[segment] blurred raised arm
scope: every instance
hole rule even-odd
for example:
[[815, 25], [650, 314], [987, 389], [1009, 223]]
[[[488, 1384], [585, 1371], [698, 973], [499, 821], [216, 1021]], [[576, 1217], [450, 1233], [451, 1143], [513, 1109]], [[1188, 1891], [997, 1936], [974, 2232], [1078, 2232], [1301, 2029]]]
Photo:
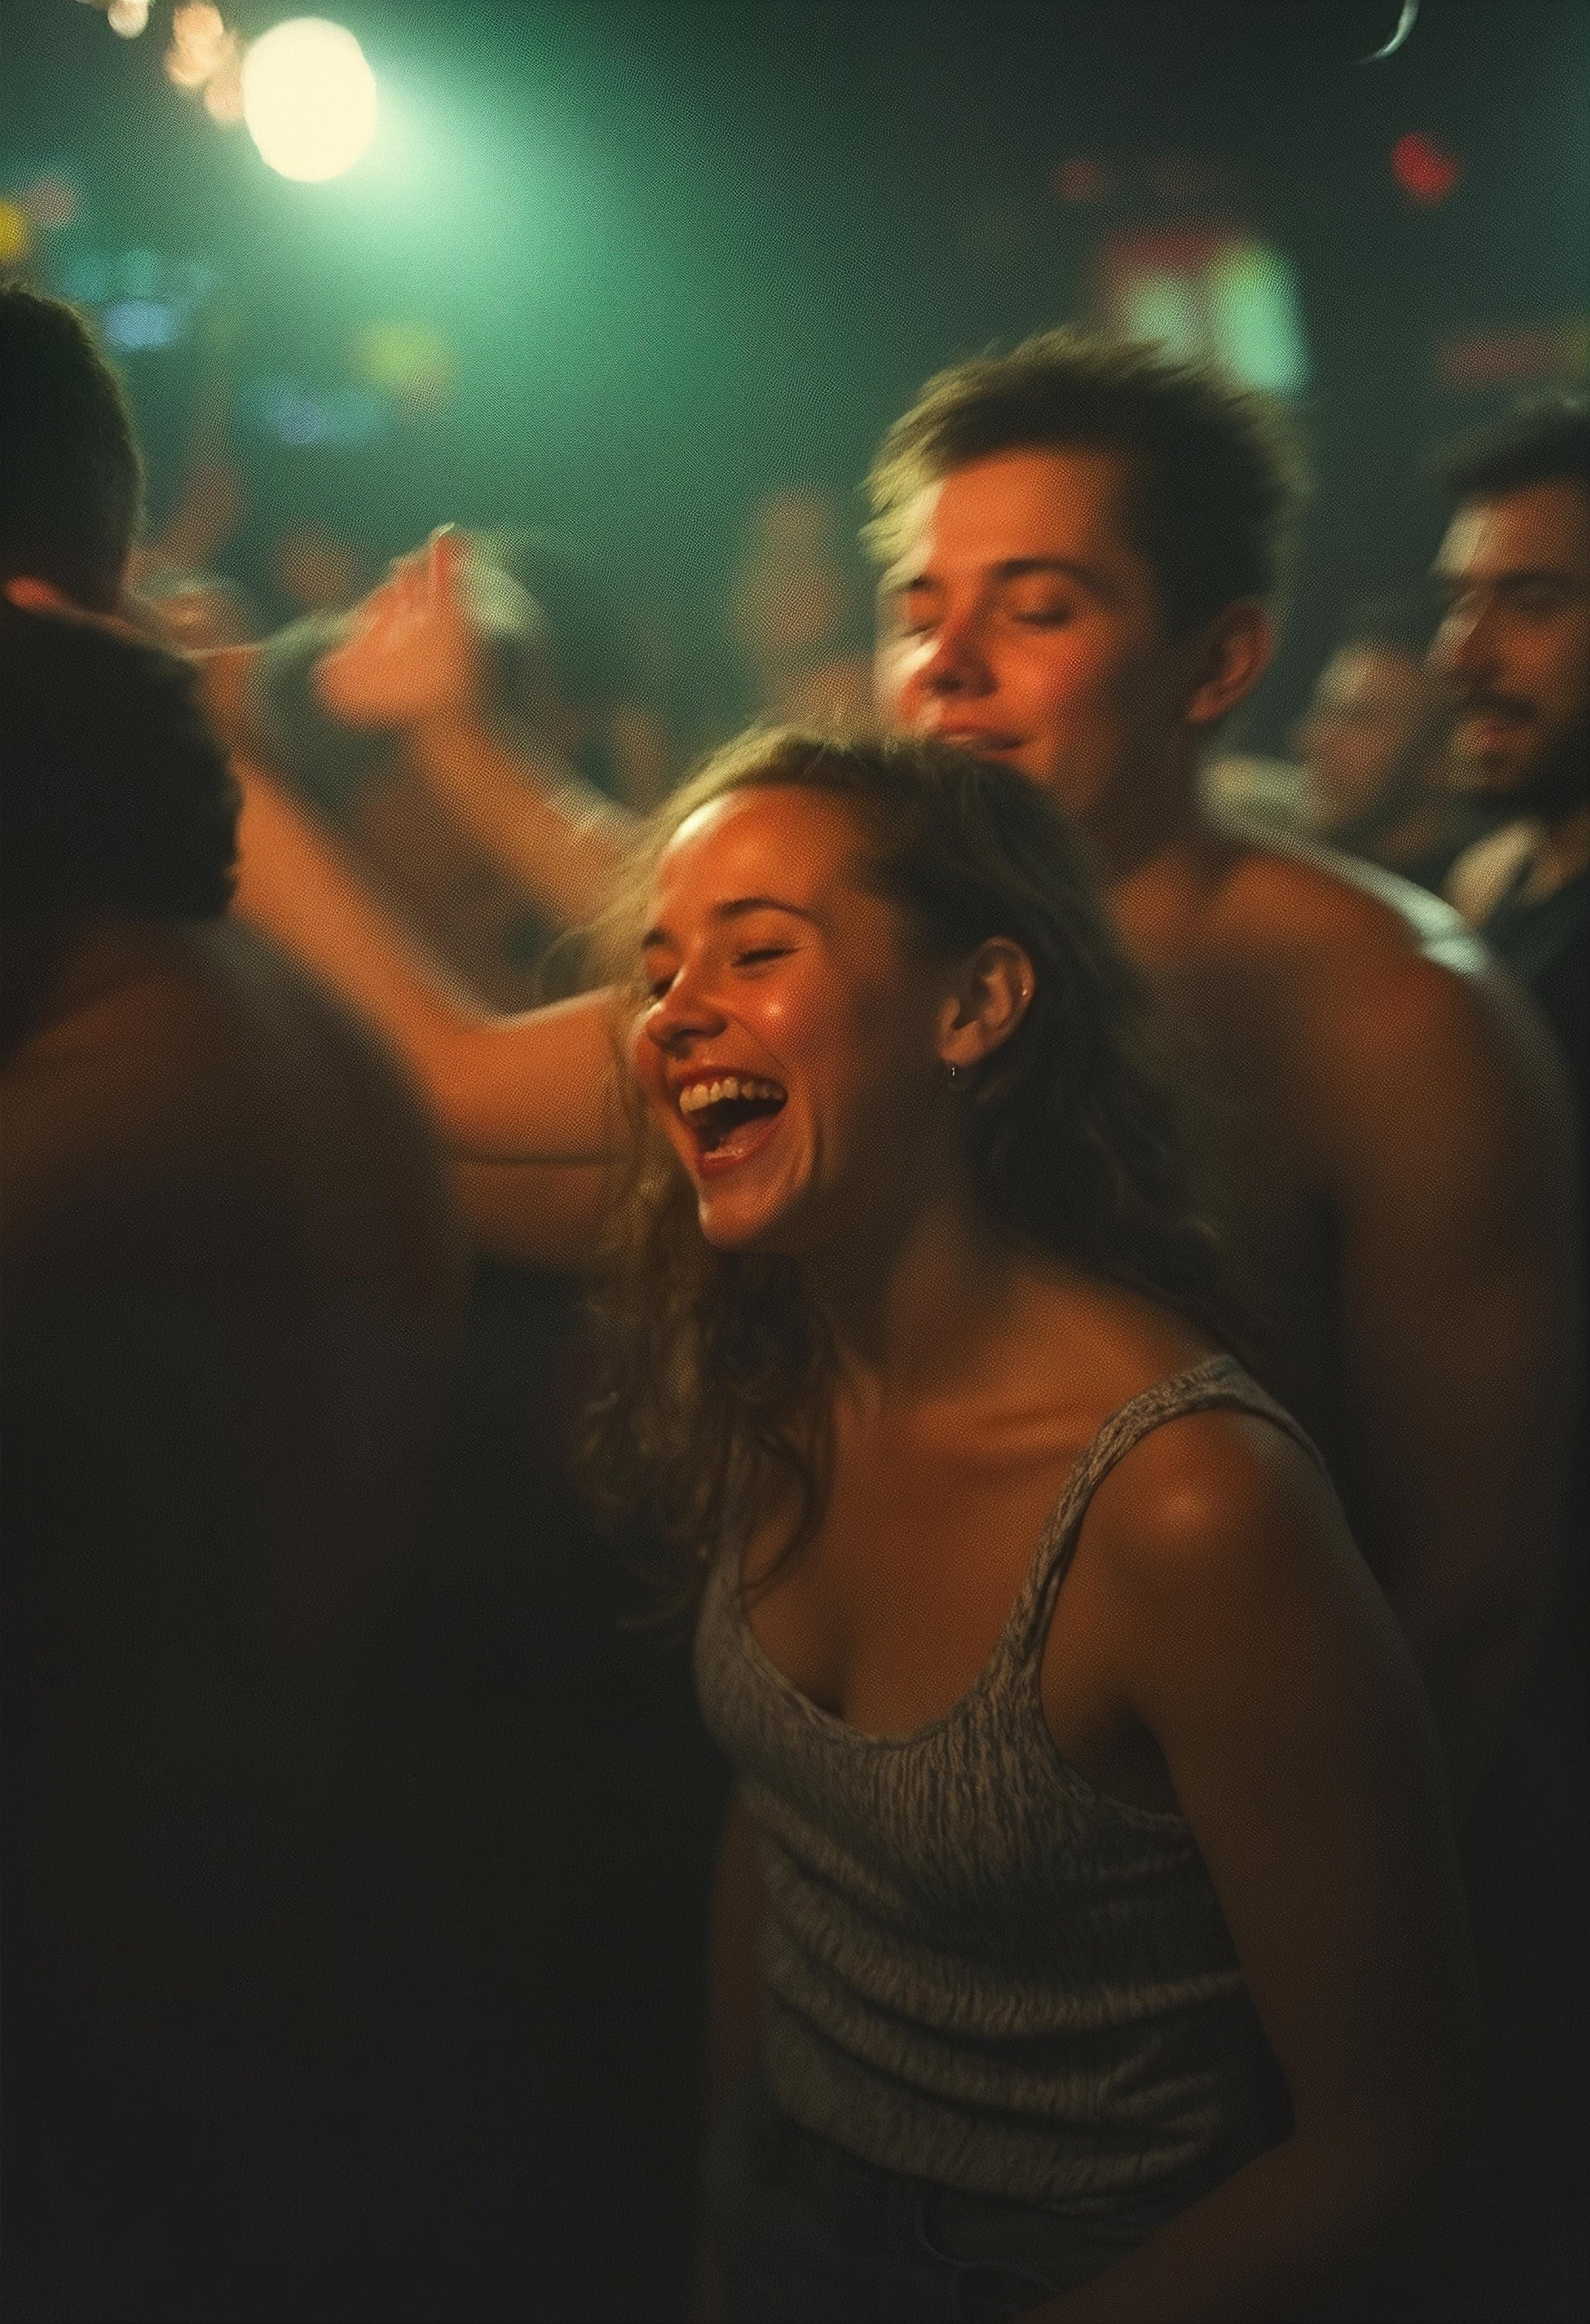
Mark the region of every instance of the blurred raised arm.
[[423, 551], [398, 561], [387, 580], [356, 609], [346, 637], [317, 665], [316, 687], [330, 713], [349, 726], [401, 726], [415, 762], [463, 828], [538, 908], [562, 927], [580, 926], [596, 918], [607, 905], [633, 835], [633, 819], [585, 781], [530, 717], [498, 715], [490, 703], [478, 612], [471, 604], [466, 541], [448, 529], [435, 535]]
[[399, 925], [340, 856], [334, 843], [256, 764], [235, 759], [244, 794], [236, 906], [363, 1011], [402, 1058], [429, 1103], [443, 1139], [455, 1157], [481, 1161], [592, 1164], [617, 1160], [626, 1144], [615, 1077], [616, 1006], [612, 995], [599, 991], [515, 1017], [497, 1016]]

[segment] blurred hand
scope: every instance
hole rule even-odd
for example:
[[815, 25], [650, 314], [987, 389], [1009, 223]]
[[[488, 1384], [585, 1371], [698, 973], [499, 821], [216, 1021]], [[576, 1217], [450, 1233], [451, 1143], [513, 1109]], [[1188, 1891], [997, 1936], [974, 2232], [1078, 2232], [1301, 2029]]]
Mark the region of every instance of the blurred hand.
[[21, 610], [83, 623], [138, 642], [165, 642], [152, 636], [148, 628], [127, 618], [124, 613], [104, 613], [82, 606], [51, 582], [32, 576], [16, 576], [4, 582], [4, 598]]
[[343, 723], [355, 728], [404, 727], [446, 715], [469, 715], [478, 708], [483, 678], [477, 631], [464, 603], [463, 567], [467, 547], [464, 536], [449, 528], [434, 534], [424, 549], [395, 561], [385, 581], [352, 610], [346, 639], [318, 659], [315, 670], [316, 689], [326, 711]]

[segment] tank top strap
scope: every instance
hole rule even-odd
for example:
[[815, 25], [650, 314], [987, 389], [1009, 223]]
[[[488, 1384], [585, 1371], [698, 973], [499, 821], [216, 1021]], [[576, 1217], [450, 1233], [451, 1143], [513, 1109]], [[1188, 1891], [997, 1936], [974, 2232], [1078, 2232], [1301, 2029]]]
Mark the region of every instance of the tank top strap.
[[1300, 1425], [1232, 1356], [1222, 1351], [1158, 1382], [1121, 1406], [1106, 1421], [1074, 1464], [1043, 1531], [1029, 1573], [1005, 1634], [1012, 1660], [1017, 1669], [1042, 1648], [1049, 1629], [1054, 1600], [1071, 1563], [1081, 1524], [1096, 1489], [1119, 1461], [1153, 1430], [1171, 1419], [1219, 1407], [1243, 1411], [1271, 1420], [1299, 1444], [1326, 1475], [1321, 1454]]

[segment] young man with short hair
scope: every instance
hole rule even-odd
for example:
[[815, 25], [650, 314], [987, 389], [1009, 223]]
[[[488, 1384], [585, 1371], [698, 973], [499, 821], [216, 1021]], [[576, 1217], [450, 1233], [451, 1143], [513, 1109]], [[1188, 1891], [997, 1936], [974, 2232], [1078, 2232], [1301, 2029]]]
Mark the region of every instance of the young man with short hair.
[[1574, 1377], [1566, 1145], [1561, 1093], [1532, 1016], [1442, 904], [1341, 858], [1275, 852], [1211, 828], [1199, 811], [1197, 776], [1204, 747], [1265, 669], [1300, 485], [1299, 462], [1273, 404], [1151, 349], [1056, 332], [941, 374], [887, 437], [872, 475], [874, 545], [884, 560], [878, 687], [889, 717], [1016, 768], [1059, 798], [1089, 838], [1118, 929], [1154, 984], [1218, 1151], [1225, 1231], [1270, 1336], [1269, 1383], [1312, 1430], [1426, 1673], [1461, 1788], [1490, 1757], [1514, 1706], [1547, 1606]]
[[1528, 986], [1558, 1038], [1570, 1070], [1582, 1127], [1590, 1130], [1590, 397], [1564, 395], [1525, 405], [1500, 425], [1453, 448], [1440, 464], [1442, 478], [1457, 504], [1435, 566], [1448, 609], [1432, 647], [1432, 662], [1455, 697], [1455, 771], [1466, 791], [1532, 824], [1530, 843], [1481, 923], [1485, 938]]

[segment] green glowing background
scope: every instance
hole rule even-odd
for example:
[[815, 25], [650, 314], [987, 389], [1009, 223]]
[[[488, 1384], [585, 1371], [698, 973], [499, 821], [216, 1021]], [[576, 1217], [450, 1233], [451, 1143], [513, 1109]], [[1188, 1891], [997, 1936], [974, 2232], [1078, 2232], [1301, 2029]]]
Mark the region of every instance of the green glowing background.
[[[368, 444], [284, 445], [257, 429], [239, 438], [258, 501], [274, 523], [315, 512], [361, 529], [384, 554], [444, 516], [528, 518], [583, 538], [688, 640], [710, 630], [743, 511], [757, 492], [785, 482], [854, 488], [878, 432], [928, 372], [960, 353], [1093, 308], [1099, 246], [1112, 235], [1214, 221], [1282, 254], [1322, 486], [1288, 645], [1249, 730], [1261, 746], [1280, 732], [1345, 601], [1420, 569], [1438, 518], [1419, 469], [1423, 447], [1539, 374], [1583, 369], [1590, 242], [1590, 12], [1576, 0], [1429, 0], [1398, 57], [1364, 64], [1396, 21], [1392, 0], [1189, 0], [830, 5], [811, 0], [358, 0], [329, 11], [358, 34], [378, 75], [385, 113], [375, 150], [345, 180], [302, 187], [271, 176], [241, 129], [225, 131], [163, 79], [166, 0], [142, 40], [124, 42], [75, 0], [10, 0], [0, 17], [0, 195], [55, 171], [78, 191], [78, 217], [37, 235], [28, 271], [68, 290], [140, 251], [210, 269], [216, 281], [197, 333], [123, 356], [152, 456], [156, 514], [178, 475], [198, 378], [218, 346], [228, 394], [280, 375], [330, 395], [355, 378], [352, 343], [371, 324], [421, 325], [446, 350], [447, 392]], [[1448, 199], [1417, 205], [1392, 180], [1390, 149], [1410, 129], [1432, 137], [1461, 167]], [[1492, 355], [1489, 384], [1465, 384], [1461, 343], [1543, 331], [1545, 353]], [[1250, 305], [1234, 327], [1287, 377], [1275, 320]], [[295, 11], [239, 0], [225, 13], [246, 35]]]

